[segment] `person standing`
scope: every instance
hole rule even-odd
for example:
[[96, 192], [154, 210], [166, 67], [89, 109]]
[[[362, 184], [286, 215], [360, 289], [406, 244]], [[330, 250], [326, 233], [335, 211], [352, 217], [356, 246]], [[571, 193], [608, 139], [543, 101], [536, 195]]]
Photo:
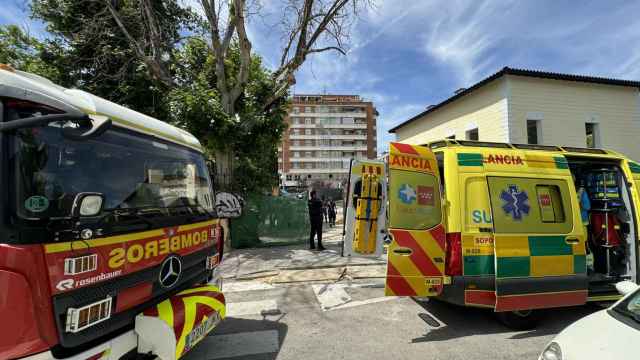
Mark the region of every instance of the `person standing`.
[[324, 222], [328, 222], [329, 221], [328, 216], [328, 200], [323, 195], [322, 200], [322, 206], [323, 212]]
[[311, 230], [309, 239], [310, 245], [310, 249], [315, 249], [314, 238], [317, 234], [318, 244], [317, 248], [321, 251], [325, 249], [322, 244], [322, 228], [324, 208], [323, 203], [317, 196], [316, 191], [312, 190], [310, 194], [310, 198], [308, 201], [308, 207]]
[[328, 207], [329, 223], [331, 227], [335, 227], [336, 217], [336, 204], [334, 200], [330, 199], [328, 202]]

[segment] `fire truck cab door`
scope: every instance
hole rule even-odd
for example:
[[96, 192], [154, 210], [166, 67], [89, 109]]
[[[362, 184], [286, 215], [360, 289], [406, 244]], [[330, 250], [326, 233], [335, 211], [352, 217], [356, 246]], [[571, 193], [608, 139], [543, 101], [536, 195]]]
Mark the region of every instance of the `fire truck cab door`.
[[388, 248], [388, 257], [385, 294], [393, 296], [436, 296], [442, 292], [445, 261], [445, 236], [441, 196], [441, 189], [436, 158], [430, 148], [391, 142], [388, 160], [389, 178], [388, 200], [389, 204], [388, 229], [391, 241]]

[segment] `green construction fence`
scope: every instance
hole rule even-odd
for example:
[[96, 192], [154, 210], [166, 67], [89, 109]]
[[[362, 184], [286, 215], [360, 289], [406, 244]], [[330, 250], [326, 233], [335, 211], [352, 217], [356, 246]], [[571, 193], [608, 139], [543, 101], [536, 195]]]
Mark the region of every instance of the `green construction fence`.
[[231, 247], [236, 248], [241, 248], [302, 243], [308, 240], [310, 226], [306, 199], [299, 199], [288, 197], [253, 194], [246, 195], [241, 217], [230, 220], [231, 230]]

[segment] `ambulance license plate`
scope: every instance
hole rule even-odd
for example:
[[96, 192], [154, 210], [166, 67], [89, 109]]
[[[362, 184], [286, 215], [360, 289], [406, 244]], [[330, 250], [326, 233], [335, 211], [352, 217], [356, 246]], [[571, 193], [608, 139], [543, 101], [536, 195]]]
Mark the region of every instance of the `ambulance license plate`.
[[427, 287], [436, 286], [442, 285], [442, 278], [440, 277], [426, 277], [425, 280]]

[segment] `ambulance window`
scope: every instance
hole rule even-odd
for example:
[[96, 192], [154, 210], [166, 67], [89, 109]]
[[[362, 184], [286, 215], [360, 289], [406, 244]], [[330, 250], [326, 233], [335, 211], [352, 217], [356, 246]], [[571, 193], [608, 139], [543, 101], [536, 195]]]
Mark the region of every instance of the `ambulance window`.
[[389, 196], [390, 202], [389, 211], [389, 224], [391, 228], [409, 229], [420, 230], [432, 228], [441, 222], [440, 191], [437, 185], [436, 177], [430, 174], [396, 169], [390, 169]]
[[547, 223], [561, 223], [565, 221], [565, 216], [559, 187], [554, 185], [538, 185], [536, 188], [537, 198], [542, 222]]
[[561, 180], [501, 177], [488, 177], [489, 190], [491, 202], [493, 224], [496, 233], [528, 233], [567, 234], [573, 230], [571, 200], [567, 183]]

